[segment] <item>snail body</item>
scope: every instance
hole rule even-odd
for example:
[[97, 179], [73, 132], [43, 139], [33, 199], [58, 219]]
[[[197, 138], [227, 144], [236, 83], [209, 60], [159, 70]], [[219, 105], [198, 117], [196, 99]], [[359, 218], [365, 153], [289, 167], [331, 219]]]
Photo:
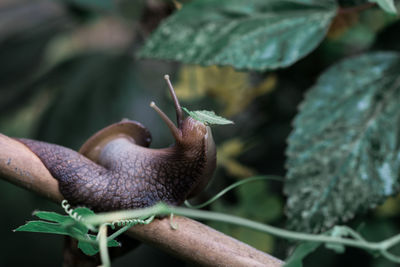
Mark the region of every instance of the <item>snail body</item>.
[[174, 102], [177, 116], [177, 126], [152, 102], [150, 106], [154, 108], [167, 125], [175, 139], [175, 144], [169, 148], [155, 149], [149, 148], [151, 136], [148, 130], [138, 122], [126, 120], [113, 124], [101, 130], [91, 137], [81, 148], [78, 152], [58, 145], [27, 139], [18, 139], [32, 150], [41, 160], [53, 176], [58, 180], [60, 191], [65, 198], [73, 204], [85, 205], [97, 211], [105, 211], [147, 207], [161, 201], [171, 205], [180, 205], [184, 200], [197, 194], [206, 186], [214, 171], [216, 164], [216, 151], [210, 128], [190, 117], [184, 118], [182, 110], [167, 75], [165, 75]]

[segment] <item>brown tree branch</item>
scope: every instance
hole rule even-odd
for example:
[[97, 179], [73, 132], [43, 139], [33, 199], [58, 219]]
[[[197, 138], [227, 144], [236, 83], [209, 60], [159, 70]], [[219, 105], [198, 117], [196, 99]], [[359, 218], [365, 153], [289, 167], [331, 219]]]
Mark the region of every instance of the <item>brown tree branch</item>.
[[377, 4], [375, 3], [365, 3], [365, 4], [349, 7], [340, 7], [338, 11], [338, 15], [340, 15], [352, 13], [360, 12], [364, 10], [368, 9], [375, 6]]
[[[157, 220], [148, 225], [135, 226], [129, 229], [127, 234], [134, 238], [159, 248], [184, 260], [205, 266], [269, 266], [273, 267], [283, 265], [282, 261], [215, 230], [196, 221], [183, 217], [175, 217], [174, 222], [180, 227], [176, 230], [172, 229], [168, 218]], [[4, 135], [0, 134], [0, 177], [5, 179], [12, 183], [37, 193], [57, 202], [61, 202], [63, 198], [58, 189], [58, 183], [42, 163], [39, 158], [24, 145], [17, 141]]]

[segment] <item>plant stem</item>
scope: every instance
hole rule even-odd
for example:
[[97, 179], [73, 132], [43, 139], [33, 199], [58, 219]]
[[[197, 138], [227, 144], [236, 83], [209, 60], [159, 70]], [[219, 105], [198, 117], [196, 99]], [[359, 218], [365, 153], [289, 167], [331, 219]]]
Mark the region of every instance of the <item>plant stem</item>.
[[201, 219], [205, 219], [224, 222], [230, 223], [249, 228], [274, 235], [282, 238], [300, 241], [305, 241], [327, 243], [334, 243], [361, 248], [375, 250], [380, 249], [381, 247], [380, 243], [370, 242], [361, 242], [357, 240], [343, 238], [339, 237], [335, 237], [323, 235], [311, 234], [291, 231], [256, 222], [247, 219], [221, 213], [205, 211], [182, 209], [184, 208], [172, 208], [172, 212], [176, 214], [193, 218]]
[[86, 217], [85, 222], [95, 225], [97, 225], [118, 219], [124, 219], [135, 218], [143, 216], [174, 214], [193, 218], [210, 220], [224, 222], [241, 226], [267, 233], [280, 237], [293, 240], [326, 243], [332, 243], [355, 247], [364, 249], [381, 251], [389, 248], [400, 242], [400, 234], [380, 242], [371, 242], [365, 241], [360, 235], [358, 239], [359, 240], [340, 237], [336, 237], [319, 234], [310, 234], [291, 231], [260, 223], [235, 216], [214, 212], [176, 207], [171, 207], [161, 203], [148, 208], [135, 210], [106, 213]]
[[386, 250], [382, 250], [380, 251], [383, 256], [391, 261], [398, 263], [400, 263], [400, 257], [395, 255], [394, 255]]
[[135, 224], [132, 224], [134, 223], [126, 225], [125, 226], [121, 228], [117, 231], [115, 232], [106, 239], [109, 241], [110, 241], [114, 239], [123, 233]]
[[107, 226], [106, 224], [102, 224], [100, 227], [99, 232], [99, 247], [102, 264], [103, 267], [110, 267], [111, 265], [108, 251], [107, 236]]
[[400, 234], [398, 234], [394, 236], [389, 238], [384, 241], [381, 242], [383, 243], [382, 246], [383, 246], [385, 250], [390, 248], [399, 243], [400, 243]]
[[216, 200], [229, 191], [237, 187], [246, 183], [263, 180], [271, 180], [283, 182], [283, 178], [278, 176], [272, 175], [264, 175], [262, 176], [256, 176], [241, 180], [232, 184], [221, 191], [213, 197], [207, 201], [201, 204], [197, 205], [192, 205], [187, 201], [185, 201], [185, 205], [190, 208], [199, 209], [204, 207], [210, 204]]

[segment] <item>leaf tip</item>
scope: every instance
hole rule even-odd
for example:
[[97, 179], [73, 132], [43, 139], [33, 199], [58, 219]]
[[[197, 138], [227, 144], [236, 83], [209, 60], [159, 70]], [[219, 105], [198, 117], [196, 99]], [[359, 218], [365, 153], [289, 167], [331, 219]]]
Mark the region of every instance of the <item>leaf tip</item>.
[[11, 231], [15, 233], [16, 232], [22, 231], [20, 229], [24, 226], [20, 226], [16, 228]]
[[191, 117], [207, 125], [221, 125], [234, 124], [234, 122], [223, 117], [216, 115], [214, 111], [201, 110], [195, 111], [189, 111], [187, 108], [183, 107], [181, 108]]
[[37, 214], [37, 213], [41, 212], [39, 210], [35, 210], [32, 212], [32, 216], [36, 216]]

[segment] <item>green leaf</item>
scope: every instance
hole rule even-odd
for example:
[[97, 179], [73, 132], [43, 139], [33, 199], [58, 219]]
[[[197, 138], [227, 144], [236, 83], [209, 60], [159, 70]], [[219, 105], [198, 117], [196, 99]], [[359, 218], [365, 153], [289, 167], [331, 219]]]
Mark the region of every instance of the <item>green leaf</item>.
[[[76, 238], [80, 237], [82, 238], [86, 238], [86, 235], [89, 229], [83, 223], [77, 222], [72, 226], [70, 222], [74, 222], [74, 219], [69, 216], [61, 215], [55, 212], [39, 211], [35, 211], [34, 215], [44, 220], [47, 220], [52, 222], [40, 221], [30, 221], [26, 224], [17, 228], [15, 231], [19, 231], [38, 232], [45, 233], [62, 234], [71, 236]], [[90, 215], [94, 215], [94, 212], [87, 208], [82, 207], [76, 208], [73, 212], [81, 216]]]
[[25, 225], [21, 226], [14, 230], [14, 231], [19, 232], [19, 231], [32, 232], [47, 233], [56, 234], [69, 235], [69, 232], [61, 225], [57, 223], [53, 223], [41, 221], [30, 221], [25, 224]]
[[90, 209], [86, 207], [79, 207], [74, 209], [74, 213], [75, 211], [78, 215], [83, 216], [95, 215], [95, 213]]
[[14, 230], [15, 231], [35, 232], [57, 234], [68, 235], [75, 238], [80, 238], [78, 237], [84, 238], [88, 231], [88, 229], [82, 224], [78, 224], [71, 226], [66, 224], [56, 223], [52, 223], [44, 221], [28, 221], [25, 225], [21, 226]]
[[63, 223], [71, 222], [73, 220], [71, 217], [64, 215], [59, 214], [55, 212], [40, 211], [36, 211], [32, 214], [34, 215], [41, 219], [54, 222]]
[[204, 110], [200, 111], [190, 111], [184, 107], [182, 107], [183, 110], [188, 113], [189, 116], [199, 121], [209, 125], [215, 124], [218, 125], [222, 125], [233, 124], [234, 122], [232, 121], [216, 115], [214, 111], [208, 111]]
[[78, 248], [81, 249], [82, 252], [87, 255], [92, 256], [98, 253], [99, 252], [99, 248], [98, 245], [92, 244], [88, 242], [80, 241], [78, 243]]
[[[99, 248], [98, 244], [94, 244], [87, 242], [83, 241], [79, 241], [78, 244], [78, 248], [79, 248], [87, 255], [92, 256], [98, 253], [99, 252]], [[111, 240], [109, 241], [108, 242], [108, 247], [119, 247], [120, 245], [120, 243], [115, 240]], [[88, 236], [92, 241], [96, 241], [96, 236], [92, 235], [88, 235]]]
[[369, 0], [369, 2], [376, 3], [385, 11], [389, 13], [396, 14], [397, 14], [397, 10], [395, 4], [394, 5], [394, 0]]
[[[91, 215], [95, 215], [95, 213], [91, 210], [89, 208], [83, 207], [78, 207], [73, 210], [74, 213], [77, 213], [78, 216], [84, 216]], [[86, 234], [89, 230], [86, 225], [80, 222], [72, 226], [79, 230], [82, 234]]]
[[[89, 229], [82, 223], [76, 221], [69, 216], [65, 216], [54, 212], [40, 211], [35, 211], [34, 215], [42, 219], [51, 221], [53, 222], [39, 221], [30, 221], [24, 225], [17, 228], [15, 231], [35, 232], [56, 234], [67, 235], [78, 239], [78, 247], [86, 254], [91, 256], [97, 254], [99, 250], [98, 244], [94, 244], [88, 241], [96, 241], [96, 236], [94, 235], [87, 234]], [[77, 213], [76, 214], [80, 216], [95, 215], [93, 211], [88, 208], [80, 207], [73, 210], [73, 214]], [[120, 246], [120, 243], [113, 239], [113, 240], [108, 241], [108, 247], [115, 247]], [[72, 222], [76, 223], [73, 225], [69, 224]]]
[[334, 66], [324, 73], [307, 95], [294, 122], [294, 130], [289, 137], [287, 153], [287, 177], [284, 190], [287, 195], [287, 212], [290, 228], [305, 231], [318, 232], [330, 227], [340, 221], [347, 221], [359, 213], [377, 206], [390, 196], [399, 192], [400, 152], [400, 54], [389, 53], [371, 53], [344, 61]]
[[[60, 223], [61, 227], [65, 228], [68, 233], [74, 234], [78, 232], [82, 234], [86, 234], [89, 230], [85, 224], [81, 223], [76, 223], [73, 227], [72, 225], [73, 230], [72, 233], [68, 224], [75, 220], [69, 216], [59, 214], [54, 212], [40, 211], [35, 211], [34, 215], [44, 220], [46, 220]], [[77, 215], [81, 216], [92, 215], [96, 214], [93, 211], [88, 208], [84, 207], [80, 207], [73, 210], [73, 213], [77, 213]]]
[[213, 65], [228, 65], [240, 69], [266, 70], [289, 66], [312, 51], [323, 39], [336, 12], [336, 5], [334, 1], [328, 0], [301, 0], [282, 0], [276, 1], [254, 0], [247, 1], [239, 0], [196, 0], [184, 4], [182, 8], [163, 22], [147, 41], [139, 54], [142, 57], [175, 60], [190, 64]]
[[309, 242], [308, 242], [298, 245], [292, 254], [286, 261], [284, 267], [301, 267], [303, 266], [302, 262], [305, 257], [316, 250], [321, 244], [322, 243]]

